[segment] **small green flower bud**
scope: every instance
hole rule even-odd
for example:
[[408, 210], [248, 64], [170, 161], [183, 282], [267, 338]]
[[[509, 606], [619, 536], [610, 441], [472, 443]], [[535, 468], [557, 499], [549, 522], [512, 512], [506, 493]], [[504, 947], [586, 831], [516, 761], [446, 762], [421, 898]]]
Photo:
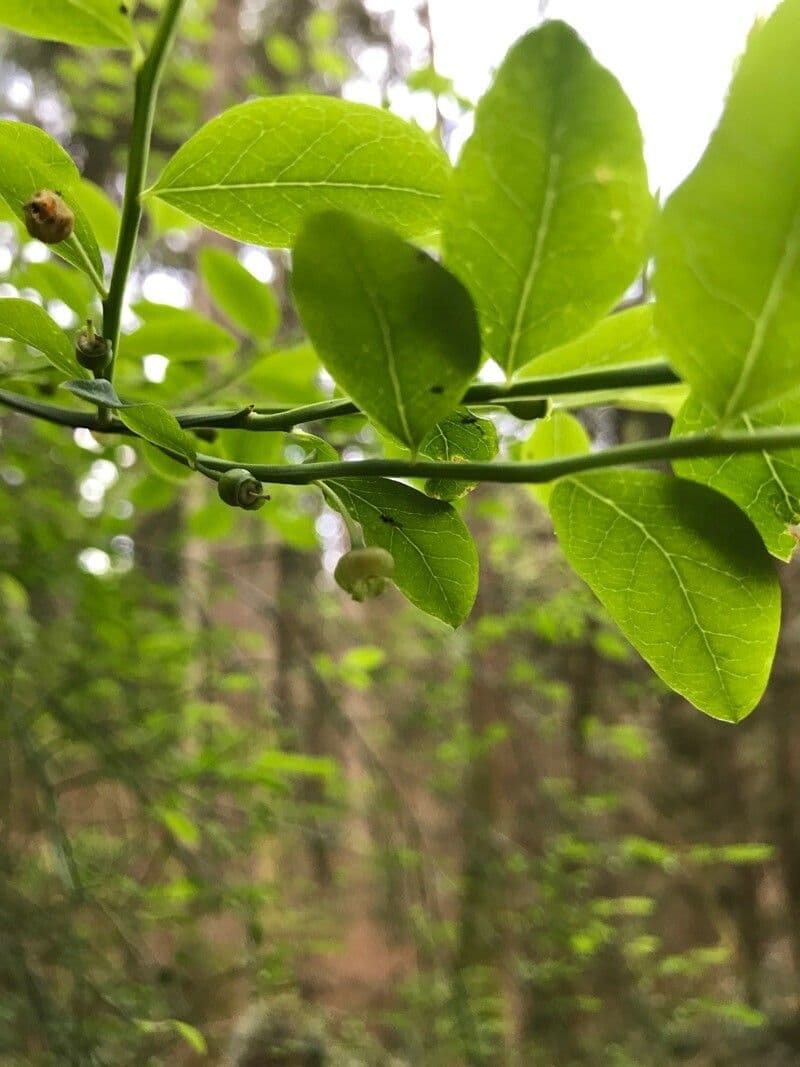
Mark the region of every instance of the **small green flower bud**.
[[340, 587], [350, 594], [353, 600], [360, 602], [380, 595], [385, 589], [395, 570], [395, 563], [391, 554], [383, 548], [372, 546], [350, 550], [340, 558], [334, 571], [334, 579]]
[[235, 468], [224, 472], [218, 482], [218, 492], [221, 499], [231, 506], [242, 508], [246, 510], [259, 510], [268, 498], [263, 492], [262, 483], [253, 477], [249, 471], [243, 468]]

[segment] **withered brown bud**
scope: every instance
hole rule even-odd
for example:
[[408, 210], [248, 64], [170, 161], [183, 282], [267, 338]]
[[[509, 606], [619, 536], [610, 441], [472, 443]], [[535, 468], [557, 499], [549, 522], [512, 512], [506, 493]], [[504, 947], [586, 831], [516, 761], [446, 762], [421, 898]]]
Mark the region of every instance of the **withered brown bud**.
[[41, 190], [36, 192], [24, 206], [25, 225], [30, 236], [47, 244], [55, 244], [65, 240], [73, 233], [75, 217], [72, 211], [58, 194], [50, 190]]
[[88, 320], [86, 328], [79, 333], [76, 339], [76, 359], [79, 364], [93, 371], [99, 373], [105, 369], [111, 360], [111, 347], [109, 341], [95, 332], [92, 321]]

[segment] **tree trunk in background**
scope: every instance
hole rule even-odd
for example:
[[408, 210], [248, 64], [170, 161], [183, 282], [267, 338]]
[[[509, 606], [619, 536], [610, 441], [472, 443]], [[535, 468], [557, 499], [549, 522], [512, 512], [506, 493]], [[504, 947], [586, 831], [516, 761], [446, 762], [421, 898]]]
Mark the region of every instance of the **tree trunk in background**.
[[[758, 1008], [762, 1001], [761, 976], [764, 948], [759, 899], [759, 886], [762, 875], [760, 867], [746, 864], [730, 868], [725, 881], [718, 889], [719, 904], [730, 914], [736, 933], [737, 960], [745, 999], [751, 1007]], [[709, 790], [716, 790], [720, 810], [735, 814], [737, 825], [737, 839], [746, 842], [752, 841], [756, 835], [751, 809], [752, 799], [750, 777], [741, 764], [742, 735], [725, 730], [714, 737], [713, 750], [707, 750], [704, 762], [709, 776]]]
[[[789, 920], [789, 934], [793, 961], [796, 974], [800, 980], [800, 819], [798, 811], [798, 799], [800, 795], [800, 775], [798, 771], [798, 756], [793, 727], [796, 710], [792, 705], [790, 698], [786, 703], [773, 709], [772, 730], [774, 747], [775, 803], [774, 812], [775, 838], [778, 848], [778, 857]], [[792, 684], [792, 696], [796, 691], [796, 685]]]
[[[507, 851], [505, 843], [513, 834], [513, 802], [515, 795], [513, 757], [513, 732], [516, 724], [509, 719], [507, 681], [510, 651], [506, 642], [490, 639], [483, 644], [475, 639], [482, 619], [504, 611], [503, 585], [499, 577], [487, 563], [487, 553], [482, 553], [479, 591], [471, 618], [470, 674], [465, 717], [469, 730], [470, 751], [465, 777], [461, 813], [462, 881], [459, 906], [458, 937], [455, 965], [458, 978], [468, 987], [465, 1007], [473, 1020], [469, 1031], [463, 1034], [468, 1063], [491, 1065], [507, 1064], [517, 1045], [521, 1019], [517, 983], [510, 973], [510, 951], [503, 914], [504, 858]], [[501, 996], [506, 1044], [506, 1053], [485, 1049], [477, 1034], [480, 1024], [476, 1009], [479, 997]], [[487, 545], [491, 530], [480, 521], [472, 524], [477, 543]], [[492, 728], [499, 724], [508, 730], [508, 736], [498, 742], [486, 742]], [[475, 981], [477, 996], [470, 995]]]
[[[666, 703], [660, 722], [661, 735], [667, 746], [667, 768], [673, 767], [664, 782], [666, 804], [661, 811], [673, 826], [678, 824], [684, 841], [721, 846], [765, 839], [754, 810], [753, 768], [745, 763], [745, 748], [753, 721], [734, 727], [726, 727], [702, 717], [675, 697]], [[761, 865], [727, 864], [722, 867], [688, 868], [683, 903], [699, 924], [696, 930], [686, 932], [689, 940], [716, 938], [728, 943], [734, 955], [743, 999], [756, 1008], [762, 1001], [761, 972], [765, 948], [759, 889], [763, 875]], [[703, 914], [712, 928], [703, 934], [701, 921]]]
[[589, 619], [585, 641], [575, 652], [569, 670], [573, 679], [572, 694], [568, 725], [568, 741], [574, 790], [578, 796], [584, 793], [589, 789], [591, 769], [586, 749], [586, 730], [588, 721], [594, 712], [599, 689], [599, 678], [600, 656], [594, 644], [594, 638], [598, 628], [595, 620]]
[[[308, 589], [312, 588], [318, 564], [317, 557], [281, 544], [277, 549], [277, 593], [274, 631], [276, 646], [275, 705], [285, 734], [283, 744], [287, 749], [315, 756], [333, 755], [330, 732], [326, 723], [326, 703], [312, 685], [314, 670], [309, 661], [320, 644], [310, 612], [303, 611]], [[317, 815], [308, 817], [304, 835], [307, 857], [314, 883], [318, 889], [330, 888], [333, 880], [329, 831]], [[325, 801], [325, 785], [319, 778], [301, 778], [296, 790], [300, 811], [315, 807], [321, 811]]]
[[[194, 477], [187, 482], [180, 499], [183, 546], [182, 569], [182, 599], [183, 621], [188, 633], [196, 637], [196, 649], [186, 680], [188, 698], [202, 701], [213, 699], [213, 656], [206, 635], [213, 624], [223, 621], [213, 603], [214, 570], [218, 567], [224, 570], [225, 548], [188, 533], [188, 518], [205, 503], [215, 487], [204, 478]], [[212, 28], [208, 44], [208, 62], [215, 76], [205, 99], [203, 111], [205, 121], [218, 114], [238, 87], [241, 67], [237, 60], [243, 49], [239, 31], [240, 0], [214, 0], [211, 16]], [[239, 917], [230, 913], [205, 918], [204, 931], [219, 953], [222, 967], [234, 967], [246, 943], [246, 936]], [[221, 1022], [240, 1009], [246, 994], [246, 982], [239, 987], [232, 983], [226, 990], [227, 996], [213, 1004], [213, 1016]], [[218, 317], [199, 281], [196, 274], [191, 306], [211, 318]], [[230, 242], [209, 230], [203, 230], [194, 250], [196, 256], [204, 245], [223, 245]], [[191, 992], [198, 998], [197, 1017], [210, 1009], [207, 990], [198, 989]], [[249, 620], [245, 617], [237, 620], [239, 625], [246, 626]]]
[[[240, 63], [236, 60], [243, 53], [239, 29], [240, 0], [215, 0], [212, 16], [212, 32], [210, 36], [208, 60], [215, 77], [207, 94], [204, 109], [204, 116], [207, 121], [223, 110], [227, 101], [234, 96], [239, 84]], [[209, 543], [200, 538], [186, 538], [183, 564], [186, 593], [184, 600], [184, 618], [189, 631], [199, 633], [204, 628], [209, 599], [209, 566], [211, 555]], [[204, 479], [192, 479], [186, 488], [184, 502], [187, 514], [204, 500], [209, 488]], [[214, 318], [214, 311], [197, 278], [192, 304], [204, 313]], [[226, 239], [205, 230], [202, 233], [202, 244], [230, 244]], [[191, 683], [197, 688], [202, 683], [201, 668]]]
[[787, 623], [792, 620], [791, 625], [784, 625], [769, 692], [770, 704], [764, 711], [769, 717], [772, 753], [772, 787], [770, 791], [770, 814], [788, 922], [788, 935], [796, 982], [800, 982], [800, 739], [797, 728], [797, 658], [800, 645], [800, 628], [797, 621], [798, 595], [797, 570], [785, 572], [782, 576], [784, 603], [783, 616]]

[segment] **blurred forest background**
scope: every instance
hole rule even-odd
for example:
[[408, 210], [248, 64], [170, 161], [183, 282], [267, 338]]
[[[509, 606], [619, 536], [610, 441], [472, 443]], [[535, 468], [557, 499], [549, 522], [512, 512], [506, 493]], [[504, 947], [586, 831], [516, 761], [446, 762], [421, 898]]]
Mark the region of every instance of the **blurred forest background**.
[[[484, 487], [467, 499], [466, 514], [481, 551], [481, 593], [470, 623], [454, 634], [390, 594], [355, 606], [331, 582], [332, 565], [347, 544], [339, 520], [312, 491], [280, 489], [257, 515], [228, 510], [205, 485], [179, 479], [149, 452], [8, 414], [0, 415], [0, 671], [0, 1064], [5, 1065], [414, 1065], [788, 1065], [800, 1062], [800, 724], [794, 719], [800, 623], [796, 572], [789, 571], [782, 651], [764, 704], [738, 728], [713, 722], [665, 690], [624, 643], [587, 592], [568, 575], [538, 500], [524, 487]], [[397, 20], [390, 5], [347, 0], [191, 0], [161, 93], [152, 173], [202, 121], [252, 93], [371, 91], [448, 138], [471, 107], [436, 70], [426, 3]], [[139, 298], [171, 305], [184, 357], [129, 347], [126, 385], [176, 407], [200, 402], [213, 384], [224, 402], [300, 403], [324, 397], [327, 383], [299, 334], [286, 294], [287, 256], [226, 243], [158, 204], [147, 218], [128, 326]], [[0, 113], [42, 126], [63, 142], [88, 178], [118, 202], [130, 121], [131, 78], [123, 57], [0, 35]], [[262, 283], [271, 340], [213, 354], [192, 352], [190, 308], [221, 321], [204, 279], [233, 255]], [[0, 294], [40, 299], [63, 326], [75, 325], [90, 296], [83, 280], [4, 220], [0, 224]], [[594, 437], [629, 440], [660, 424], [658, 414], [593, 408], [580, 416]], [[367, 455], [374, 443], [356, 418], [331, 424], [335, 440]], [[230, 433], [237, 458], [268, 461], [269, 437]], [[54, 392], [46, 371], [35, 365], [11, 387], [38, 396]], [[115, 213], [97, 192], [95, 223], [106, 248], [113, 248]], [[507, 448], [528, 430], [508, 414], [497, 421]], [[151, 25], [158, 3], [141, 0], [137, 17]]]

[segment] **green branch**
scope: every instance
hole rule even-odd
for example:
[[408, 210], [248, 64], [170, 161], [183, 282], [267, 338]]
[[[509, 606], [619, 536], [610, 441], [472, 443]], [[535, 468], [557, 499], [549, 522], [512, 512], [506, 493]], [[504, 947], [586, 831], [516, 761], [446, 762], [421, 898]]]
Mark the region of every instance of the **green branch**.
[[[781, 428], [724, 434], [702, 433], [667, 439], [658, 439], [617, 446], [598, 452], [539, 462], [464, 462], [454, 463], [397, 459], [380, 459], [287, 465], [257, 465], [199, 454], [197, 459], [207, 474], [244, 466], [259, 480], [274, 484], [304, 485], [330, 479], [369, 477], [429, 478], [434, 477], [480, 482], [537, 484], [551, 481], [564, 476], [594, 469], [715, 456], [725, 456], [763, 451], [779, 451], [800, 447], [800, 425]], [[11, 392], [0, 390], [0, 403], [23, 414], [68, 427], [83, 427], [96, 432], [138, 436], [116, 419], [105, 425], [101, 416], [46, 405]], [[193, 420], [190, 415], [178, 418], [184, 428], [191, 428]], [[228, 419], [253, 416], [248, 411], [228, 413]], [[176, 462], [187, 462], [175, 455]]]
[[256, 465], [221, 460], [215, 457], [199, 455], [198, 459], [208, 468], [220, 471], [245, 465], [257, 479], [267, 483], [302, 485], [321, 480], [370, 477], [421, 478], [457, 478], [463, 481], [536, 484], [549, 482], [564, 476], [602, 468], [715, 456], [725, 456], [762, 451], [776, 451], [800, 447], [800, 425], [777, 429], [719, 435], [704, 433], [666, 439], [657, 439], [612, 447], [602, 451], [547, 461], [526, 462], [462, 462], [456, 463], [393, 459], [376, 459], [291, 465]]
[[81, 242], [77, 240], [73, 233], [68, 242], [69, 246], [76, 254], [80, 258], [84, 268], [96, 291], [102, 300], [106, 299], [108, 295], [104, 285], [103, 278], [98, 275], [92, 262]]
[[108, 296], [103, 304], [103, 335], [111, 344], [112, 358], [105, 376], [111, 381], [119, 343], [121, 317], [125, 290], [133, 260], [142, 211], [140, 199], [146, 176], [157, 92], [165, 61], [175, 37], [178, 19], [185, 0], [166, 0], [150, 49], [136, 74], [133, 112], [128, 163], [122, 209], [119, 238], [115, 256]]
[[6, 390], [0, 389], [0, 404], [14, 411], [55, 424], [68, 427], [94, 429], [99, 428], [98, 416], [88, 413], [41, 403], [19, 394]]
[[[511, 384], [479, 383], [469, 388], [461, 401], [465, 404], [501, 404], [503, 400], [520, 399], [544, 399], [553, 396], [673, 384], [680, 381], [666, 362], [652, 361], [647, 363], [591, 370], [563, 375], [526, 379]], [[176, 414], [177, 420], [183, 429], [242, 429], [255, 432], [274, 432], [287, 431], [299, 425], [345, 415], [357, 414], [361, 411], [353, 401], [343, 397], [288, 409], [279, 407], [268, 409], [251, 406], [229, 410], [190, 411]], [[118, 420], [103, 421], [90, 414], [40, 403], [13, 392], [0, 389], [0, 403], [14, 410], [64, 426], [82, 427], [95, 431], [130, 435], [131, 431]]]
[[[645, 363], [595, 369], [566, 374], [532, 378], [510, 383], [478, 383], [467, 390], [460, 403], [467, 405], [502, 404], [504, 400], [541, 399], [557, 396], [675, 384], [681, 381], [666, 361], [650, 361]], [[205, 428], [228, 429], [242, 429], [255, 432], [288, 431], [299, 425], [360, 413], [359, 407], [349, 398], [338, 398], [292, 408], [267, 408], [256, 406], [228, 411], [189, 412], [176, 415], [183, 429]]]
[[[518, 399], [544, 399], [554, 396], [674, 384], [681, 381], [667, 362], [658, 360], [644, 363], [593, 369], [565, 374], [530, 378], [511, 383], [479, 383], [468, 388], [461, 402], [467, 405], [500, 404], [505, 400]], [[238, 428], [252, 430], [288, 430], [297, 425], [345, 415], [358, 414], [360, 409], [353, 401], [345, 398], [319, 402], [290, 410], [270, 411], [256, 407]], [[213, 421], [197, 422], [192, 425], [214, 425]]]

